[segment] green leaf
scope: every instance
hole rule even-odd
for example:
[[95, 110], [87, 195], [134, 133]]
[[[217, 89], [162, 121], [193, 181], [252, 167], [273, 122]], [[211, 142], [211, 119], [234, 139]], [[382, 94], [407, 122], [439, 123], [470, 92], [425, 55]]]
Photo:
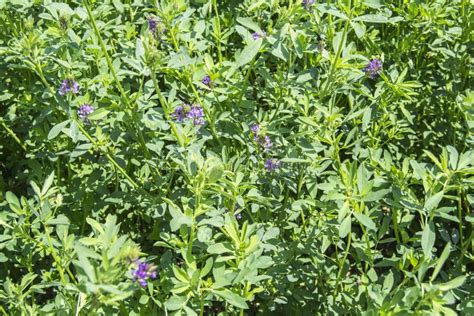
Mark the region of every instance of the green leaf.
[[309, 159], [295, 158], [284, 158], [280, 160], [281, 162], [290, 163], [309, 163], [313, 162]]
[[460, 287], [465, 281], [466, 280], [466, 276], [464, 274], [463, 276], [459, 276], [452, 280], [448, 282], [440, 284], [437, 284], [438, 289], [439, 289], [442, 291], [448, 291], [452, 289]]
[[248, 306], [244, 298], [243, 298], [237, 294], [227, 289], [222, 289], [224, 290], [213, 290], [211, 291], [224, 299], [229, 303], [239, 308], [244, 309], [248, 309]]
[[374, 230], [376, 230], [376, 226], [375, 224], [370, 217], [364, 214], [355, 212], [354, 211], [354, 215], [359, 222], [369, 229]]
[[448, 145], [447, 148], [447, 149], [449, 153], [449, 165], [452, 170], [456, 170], [458, 165], [459, 158], [459, 154], [457, 150], [452, 146]]
[[229, 244], [219, 243], [211, 245], [210, 245], [207, 250], [209, 254], [220, 254], [224, 253], [233, 252], [233, 250], [231, 249]]
[[49, 4], [46, 6], [50, 9], [56, 10], [61, 13], [69, 15], [69, 16], [74, 14], [74, 12], [68, 4], [64, 3], [56, 2], [54, 2]]
[[135, 48], [135, 57], [137, 60], [141, 60], [144, 58], [145, 54], [145, 49], [141, 40], [142, 39], [137, 39], [136, 45]]
[[388, 293], [390, 292], [392, 288], [394, 283], [394, 279], [392, 271], [388, 271], [390, 272], [385, 276], [383, 284], [383, 292]]
[[45, 181], [41, 190], [41, 194], [42, 196], [46, 195], [46, 194], [53, 182], [54, 178], [54, 172], [52, 172]]
[[325, 4], [319, 4], [318, 3], [317, 8], [320, 12], [329, 14], [340, 18], [343, 20], [347, 20], [348, 18], [344, 13], [338, 10], [333, 6], [329, 6]]
[[50, 140], [51, 140], [58, 136], [61, 131], [67, 126], [70, 121], [71, 120], [67, 120], [55, 125], [49, 132], [47, 137], [49, 141]]
[[361, 23], [356, 23], [358, 22], [351, 21], [350, 23], [355, 32], [357, 37], [360, 38], [362, 38], [365, 34], [366, 30], [365, 29], [365, 25]]
[[124, 7], [120, 0], [114, 0], [112, 1], [114, 5], [118, 12], [123, 13], [124, 11]]
[[362, 121], [362, 130], [365, 131], [369, 128], [370, 123], [372, 114], [372, 107], [367, 107], [364, 113]]
[[359, 16], [353, 19], [353, 21], [359, 21], [371, 23], [385, 23], [389, 22], [388, 18], [384, 16], [380, 15], [372, 14], [369, 14], [365, 15]]
[[351, 216], [347, 216], [342, 222], [339, 228], [339, 235], [342, 239], [343, 238], [351, 231]]
[[143, 305], [146, 305], [149, 301], [149, 296], [147, 295], [142, 295], [139, 300], [139, 303]]
[[224, 171], [222, 165], [220, 161], [218, 161], [213, 164], [207, 172], [207, 179], [206, 184], [211, 184], [217, 182], [223, 175]]
[[258, 53], [262, 44], [262, 39], [258, 39], [258, 40], [253, 41], [243, 49], [239, 56], [236, 59], [236, 65], [237, 67], [241, 67], [251, 62]]
[[108, 115], [109, 111], [104, 108], [99, 108], [91, 114], [86, 117], [90, 120], [99, 120], [103, 118]]
[[86, 218], [87, 223], [92, 226], [95, 230], [101, 234], [105, 234], [105, 232], [102, 226], [95, 220], [91, 218]]
[[424, 208], [425, 208], [429, 211], [433, 210], [434, 209], [438, 206], [444, 195], [444, 193], [445, 192], [441, 191], [435, 194], [425, 201]]
[[375, 201], [379, 201], [392, 190], [390, 189], [384, 189], [376, 191], [371, 191], [361, 199], [364, 201], [367, 202]]
[[23, 212], [22, 211], [21, 205], [19, 200], [13, 192], [8, 191], [5, 197], [10, 207], [14, 212], [19, 214]]
[[89, 250], [79, 244], [76, 244], [75, 248], [78, 259], [78, 263], [76, 263], [76, 267], [78, 270], [82, 270], [90, 281], [92, 282], [96, 282], [96, 276], [95, 271], [96, 271], [94, 267], [87, 257], [87, 252], [88, 254]]
[[303, 123], [311, 126], [319, 128], [321, 126], [316, 123], [316, 122], [311, 119], [307, 117], [300, 116], [299, 118], [298, 116], [298, 120]]
[[171, 311], [183, 309], [182, 308], [186, 305], [187, 301], [187, 297], [185, 296], [172, 296], [166, 301], [165, 305], [167, 309]]
[[405, 109], [404, 105], [403, 104], [399, 106], [401, 107], [399, 107], [403, 114], [407, 119], [409, 122], [409, 123], [413, 125], [414, 123], [413, 119], [414, 115], [412, 115], [409, 111]]
[[342, 48], [344, 51], [346, 40], [347, 42], [347, 36], [343, 36], [345, 32], [341, 31], [336, 33], [335, 32], [332, 43], [334, 52], [337, 52], [342, 41]]
[[202, 269], [200, 273], [200, 277], [202, 278], [206, 276], [211, 270], [213, 266], [213, 258], [211, 257], [207, 259], [205, 265]]
[[429, 224], [425, 225], [425, 226], [422, 233], [421, 243], [423, 251], [425, 256], [429, 258], [431, 257], [431, 252], [435, 242], [435, 230], [433, 222], [429, 222]]
[[237, 22], [241, 24], [251, 30], [256, 32], [260, 32], [262, 31], [258, 24], [254, 22], [251, 18], [247, 17], [238, 17], [237, 20]]
[[451, 248], [451, 244], [448, 242], [445, 247], [441, 255], [437, 261], [437, 263], [430, 279], [431, 282], [435, 280], [436, 276], [437, 276], [449, 255]]

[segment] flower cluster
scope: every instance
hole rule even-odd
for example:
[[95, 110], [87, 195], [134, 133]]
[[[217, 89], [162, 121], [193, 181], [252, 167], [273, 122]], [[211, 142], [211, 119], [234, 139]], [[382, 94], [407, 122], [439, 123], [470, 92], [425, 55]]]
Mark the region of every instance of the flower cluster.
[[205, 123], [204, 117], [204, 113], [203, 108], [198, 105], [193, 105], [191, 106], [186, 104], [181, 106], [176, 107], [174, 112], [170, 115], [175, 118], [177, 122], [182, 122], [186, 119], [192, 120], [192, 121], [195, 126], [202, 125]]
[[252, 125], [251, 130], [253, 133], [253, 138], [255, 142], [261, 146], [266, 150], [268, 150], [272, 147], [272, 143], [270, 138], [269, 136], [262, 133], [261, 128], [259, 124], [256, 124]]
[[257, 40], [266, 36], [266, 32], [262, 31], [262, 33], [256, 32], [255, 31], [252, 35], [253, 40]]
[[[251, 127], [251, 131], [253, 134], [253, 140], [258, 144], [263, 147], [265, 151], [271, 149], [272, 145], [272, 143], [270, 137], [263, 132], [262, 131], [261, 126], [258, 124], [253, 124]], [[274, 158], [269, 158], [264, 164], [264, 165], [268, 172], [270, 172], [274, 171], [279, 168], [281, 164], [278, 160]]]
[[211, 87], [212, 81], [209, 75], [206, 75], [201, 81], [202, 83], [208, 87]]
[[382, 68], [382, 61], [376, 58], [371, 60], [370, 61], [363, 70], [366, 74], [366, 76], [372, 79], [376, 78], [381, 72]]
[[64, 79], [62, 82], [61, 87], [60, 85], [59, 93], [61, 96], [65, 95], [70, 92], [74, 94], [78, 93], [80, 87], [78, 83], [72, 79]]
[[271, 172], [279, 168], [280, 168], [281, 162], [278, 160], [274, 158], [271, 158], [267, 160], [264, 165], [268, 172]]
[[242, 214], [240, 211], [239, 213], [240, 207], [238, 204], [235, 204], [234, 209], [234, 218], [237, 220], [241, 220], [242, 218]]
[[156, 279], [157, 275], [156, 271], [156, 267], [154, 265], [143, 262], [138, 261], [137, 258], [134, 262], [135, 268], [131, 270], [133, 281], [137, 281], [142, 287], [146, 287], [148, 279]]
[[87, 118], [94, 110], [93, 106], [92, 106], [88, 104], [82, 104], [77, 111], [77, 114], [79, 118], [87, 124], [89, 123], [89, 120]]
[[304, 8], [308, 10], [313, 4], [314, 6], [315, 0], [302, 0], [302, 4]]
[[148, 29], [155, 39], [159, 39], [161, 41], [163, 40], [162, 35], [166, 33], [166, 29], [160, 19], [154, 16], [150, 16], [147, 20], [148, 24]]
[[158, 30], [158, 26], [160, 22], [159, 20], [152, 16], [150, 16], [147, 20], [148, 24], [148, 28], [151, 33], [155, 39], [156, 38], [157, 38], [159, 34]]

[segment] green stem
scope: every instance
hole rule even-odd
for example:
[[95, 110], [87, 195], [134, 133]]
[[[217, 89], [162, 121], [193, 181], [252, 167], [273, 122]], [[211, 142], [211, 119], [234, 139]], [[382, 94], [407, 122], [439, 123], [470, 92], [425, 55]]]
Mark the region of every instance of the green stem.
[[205, 295], [201, 294], [200, 301], [200, 311], [199, 315], [202, 316], [204, 315], [204, 296]]
[[33, 63], [35, 67], [35, 69], [38, 75], [43, 83], [52, 95], [56, 94], [54, 90], [46, 79], [43, 72], [41, 65], [35, 60], [33, 60]]
[[106, 46], [102, 39], [102, 38], [98, 29], [94, 18], [88, 3], [88, 1], [84, 1], [85, 6], [92, 26], [95, 34], [99, 42], [101, 48], [106, 60], [109, 69], [116, 83], [123, 100], [130, 109], [132, 106], [119, 80], [114, 67], [113, 66], [111, 59]]
[[[363, 225], [360, 225], [363, 232], [364, 237], [366, 241], [367, 250], [370, 251], [371, 249], [370, 245], [370, 241], [367, 233], [366, 230]], [[371, 254], [369, 257], [371, 267], [373, 265], [372, 258]], [[367, 260], [365, 266], [366, 270], [368, 269], [369, 263]]]
[[248, 69], [244, 79], [244, 86], [242, 89], [238, 98], [237, 107], [239, 108], [242, 101], [244, 95], [247, 90], [249, 79], [249, 77], [251, 73], [253, 70], [256, 60], [255, 56]]
[[46, 236], [52, 256], [56, 264], [58, 272], [59, 272], [61, 280], [64, 285], [68, 284], [67, 283], [64, 277], [64, 272], [60, 259], [57, 254], [56, 251], [55, 247], [53, 246], [51, 238], [49, 232], [48, 227], [44, 222], [43, 225], [45, 229]]
[[192, 255], [192, 250], [196, 225], [196, 211], [198, 210], [200, 203], [201, 198], [201, 194], [200, 189], [196, 189], [198, 190], [195, 190], [195, 200], [193, 214], [192, 220], [192, 224], [190, 230], [188, 245], [188, 253]]
[[392, 222], [395, 234], [396, 240], [398, 245], [401, 243], [399, 231], [398, 222], [398, 212], [395, 208], [392, 213]]
[[134, 109], [134, 107], [131, 103], [118, 77], [109, 54], [106, 46], [102, 39], [100, 32], [97, 26], [91, 10], [87, 0], [84, 3], [92, 26], [106, 60], [109, 69], [112, 75], [121, 95], [122, 99], [125, 103], [127, 107], [128, 111], [131, 111], [131, 115], [133, 119], [134, 123], [134, 127], [137, 133], [138, 139], [147, 159], [151, 159], [151, 155], [147, 147], [141, 130], [136, 123], [136, 115]]
[[[133, 188], [138, 189], [141, 191], [144, 191], [127, 173], [115, 160], [109, 153], [105, 152], [102, 152], [105, 156], [114, 167], [125, 177], [132, 186]], [[100, 146], [99, 145], [82, 126], [81, 122], [77, 122], [78, 127], [85, 137], [99, 150], [100, 150]], [[147, 195], [149, 194], [145, 191]]]
[[26, 147], [17, 136], [14, 132], [14, 131], [9, 128], [5, 123], [3, 119], [0, 120], [0, 125], [4, 126], [3, 127], [7, 132], [20, 146], [24, 151], [27, 151], [27, 149]]
[[190, 86], [199, 104], [203, 109], [207, 120], [209, 123], [213, 137], [218, 143], [222, 145], [220, 137], [218, 137], [216, 130], [215, 123], [211, 115], [209, 108], [204, 103], [200, 97], [190, 77], [188, 75], [187, 80], [188, 78], [188, 83]]
[[156, 78], [156, 74], [154, 69], [151, 69], [151, 75], [155, 90], [157, 94], [162, 108], [166, 118], [170, 123], [171, 129], [173, 134], [177, 140], [180, 146], [184, 148], [185, 147], [184, 142], [184, 141], [180, 136], [176, 128], [176, 127], [175, 123], [171, 120], [170, 115], [170, 110], [169, 108], [166, 100], [162, 94], [160, 89]]
[[220, 19], [217, 7], [217, 0], [213, 0], [213, 6], [216, 17], [216, 29], [217, 27], [216, 34], [217, 50], [219, 63], [222, 64], [223, 62], [223, 60], [221, 50], [221, 34]]
[[349, 9], [350, 13], [349, 17], [346, 21], [345, 26], [344, 24], [343, 34], [340, 41], [339, 45], [334, 61], [331, 65], [331, 66], [328, 78], [326, 82], [325, 86], [321, 92], [321, 97], [324, 97], [326, 94], [335, 71], [344, 44], [348, 29], [349, 23], [351, 19], [352, 15], [352, 1], [350, 0], [349, 3]]
[[460, 260], [459, 258], [460, 263], [463, 259], [464, 255], [464, 249], [463, 244], [464, 240], [463, 227], [462, 206], [462, 195], [461, 190], [458, 189], [458, 197], [459, 195], [458, 204], [458, 211], [459, 231], [459, 238], [461, 247]]
[[334, 299], [335, 299], [338, 292], [338, 286], [340, 282], [341, 277], [343, 268], [344, 267], [344, 263], [346, 260], [347, 259], [351, 244], [352, 236], [351, 238], [352, 234], [351, 231], [348, 236], [348, 239], [346, 248], [344, 256], [340, 264], [340, 265], [337, 277], [333, 295]]

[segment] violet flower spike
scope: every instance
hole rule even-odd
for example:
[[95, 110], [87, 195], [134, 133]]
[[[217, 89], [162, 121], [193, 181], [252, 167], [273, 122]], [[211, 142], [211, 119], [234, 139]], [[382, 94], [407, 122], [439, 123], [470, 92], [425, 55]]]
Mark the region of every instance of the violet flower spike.
[[66, 93], [72, 92], [73, 94], [77, 94], [79, 91], [80, 86], [79, 85], [77, 82], [72, 79], [64, 79], [59, 90], [59, 94], [62, 96], [68, 94]]
[[203, 125], [205, 121], [204, 120], [204, 113], [203, 108], [197, 105], [193, 105], [187, 114], [187, 118], [191, 119], [194, 122], [192, 123], [196, 126], [199, 125]]
[[304, 8], [308, 10], [312, 5], [314, 5], [315, 0], [302, 0], [302, 4]]
[[263, 142], [262, 146], [266, 149], [264, 150], [268, 150], [272, 147], [272, 143], [270, 137], [268, 135], [264, 135], [266, 136], [263, 138]]
[[253, 133], [254, 136], [257, 136], [260, 130], [260, 125], [258, 124], [253, 124], [251, 128], [250, 126], [250, 129]]
[[186, 112], [184, 108], [184, 106], [179, 106], [175, 108], [174, 113], [171, 114], [172, 117], [176, 119], [177, 122], [183, 122], [186, 116]]
[[201, 81], [203, 84], [209, 87], [211, 86], [211, 81], [212, 83], [210, 76], [208, 75], [206, 75]]
[[374, 79], [381, 73], [382, 67], [382, 61], [376, 58], [371, 60], [370, 61], [367, 65], [363, 70], [366, 74], [366, 76], [370, 78], [370, 79]]
[[158, 22], [154, 17], [150, 17], [149, 19], [148, 17], [148, 26], [150, 31], [153, 35], [155, 38], [157, 34], [157, 28]]
[[87, 117], [94, 111], [94, 107], [88, 104], [82, 104], [77, 111], [77, 114], [79, 118], [87, 124], [89, 124], [89, 121]]
[[264, 167], [266, 168], [268, 172], [272, 172], [279, 168], [280, 168], [281, 164], [282, 163], [278, 160], [274, 158], [270, 158], [264, 163]]
[[258, 136], [260, 129], [260, 125], [256, 123], [251, 126], [251, 128], [250, 128], [254, 135], [254, 140], [256, 141], [258, 140]]
[[133, 281], [137, 281], [140, 285], [140, 286], [145, 287], [147, 284], [148, 279], [156, 279], [157, 275], [155, 268], [152, 264], [150, 264], [136, 260], [135, 262], [136, 266], [136, 268], [131, 270], [132, 274]]
[[257, 40], [266, 36], [266, 32], [262, 31], [262, 33], [256, 32], [252, 33], [252, 36], [253, 40]]

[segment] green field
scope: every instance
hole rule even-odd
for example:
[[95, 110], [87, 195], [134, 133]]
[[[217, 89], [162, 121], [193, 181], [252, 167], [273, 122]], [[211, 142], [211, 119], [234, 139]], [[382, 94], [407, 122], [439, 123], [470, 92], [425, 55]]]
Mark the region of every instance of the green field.
[[0, 315], [374, 315], [474, 315], [474, 156], [473, 27], [472, 0], [324, 0], [76, 0], [57, 2], [50, 0], [0, 0]]

